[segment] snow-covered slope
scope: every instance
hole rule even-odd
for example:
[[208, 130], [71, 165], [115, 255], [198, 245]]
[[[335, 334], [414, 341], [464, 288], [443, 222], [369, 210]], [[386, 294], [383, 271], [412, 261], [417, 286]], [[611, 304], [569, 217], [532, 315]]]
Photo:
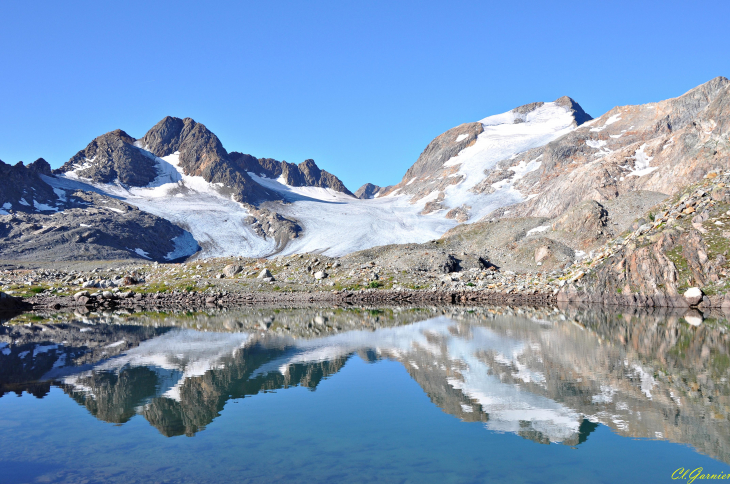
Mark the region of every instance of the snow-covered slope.
[[[475, 144], [466, 148], [444, 164], [444, 168], [454, 167], [456, 171], [455, 176], [462, 177], [460, 182], [445, 188], [444, 209], [466, 206], [471, 207], [469, 220], [476, 220], [486, 215], [495, 209], [525, 200], [526, 196], [514, 188], [514, 183], [528, 173], [537, 169], [540, 165], [540, 160], [536, 159], [514, 167], [515, 176], [509, 181], [501, 181], [491, 184], [492, 193], [476, 193], [474, 188], [487, 177], [488, 171], [493, 169], [499, 161], [507, 159], [527, 150], [544, 145], [576, 128], [575, 120], [571, 112], [564, 107], [553, 103], [546, 103], [523, 117], [512, 111], [480, 120], [485, 130], [478, 136]], [[518, 118], [523, 122], [515, 123]]]
[[[145, 211], [165, 218], [189, 231], [201, 246], [200, 257], [235, 256], [261, 257], [281, 253], [315, 252], [336, 256], [381, 245], [405, 243], [420, 243], [437, 238], [462, 220], [445, 212], [458, 206], [475, 216], [481, 216], [497, 208], [523, 201], [526, 197], [511, 186], [515, 182], [496, 184], [492, 193], [477, 193], [473, 189], [499, 161], [544, 144], [573, 129], [576, 124], [571, 110], [556, 103], [546, 103], [529, 112], [519, 113], [513, 111], [481, 120], [481, 132], [473, 143], [446, 160], [436, 172], [411, 180], [375, 199], [357, 199], [346, 192], [325, 188], [288, 185], [283, 175], [275, 180], [249, 172], [248, 176], [268, 193], [277, 193], [276, 199], [263, 202], [261, 206], [298, 222], [304, 231], [281, 249], [271, 235], [251, 227], [251, 206], [235, 201], [244, 197], [236, 196], [231, 187], [207, 181], [203, 176], [186, 175], [178, 152], [158, 158], [139, 141], [124, 145], [127, 151], [136, 149], [149, 160], [154, 160], [157, 177], [145, 186], [134, 186], [118, 182], [104, 183], [83, 177], [91, 161], [80, 155], [49, 183], [57, 189], [87, 189], [90, 184], [95, 191], [121, 199]], [[433, 190], [426, 196], [416, 194], [434, 180], [448, 180], [443, 190]], [[196, 247], [192, 241], [184, 241], [176, 254], [190, 255]], [[539, 160], [517, 167], [518, 176], [539, 166]], [[440, 209], [424, 210], [426, 204], [438, 199]], [[466, 135], [457, 135], [455, 141], [463, 143]]]
[[[46, 181], [56, 188], [89, 189], [89, 184], [98, 192], [121, 199], [145, 211], [165, 218], [190, 231], [202, 248], [200, 257], [214, 257], [240, 255], [255, 257], [267, 256], [276, 250], [274, 240], [259, 237], [245, 220], [250, 215], [246, 207], [225, 194], [225, 187], [205, 181], [202, 177], [185, 175], [179, 165], [177, 153], [161, 158], [156, 158], [158, 175], [147, 187], [126, 186], [119, 183], [109, 184], [95, 183], [79, 177], [75, 171], [69, 171]], [[181, 244], [179, 251], [191, 256], [198, 248], [192, 244]]]
[[511, 111], [485, 118], [476, 123], [468, 123], [449, 130], [432, 141], [413, 166], [406, 174], [400, 184], [382, 189], [377, 193], [376, 198], [406, 195], [421, 208], [423, 213], [433, 213], [463, 222], [475, 221], [497, 209], [527, 200], [528, 195], [515, 188], [516, 182], [542, 165], [538, 157], [510, 168], [509, 173], [502, 173], [498, 168], [499, 162], [516, 158], [519, 154], [544, 145], [576, 129], [580, 121], [591, 118], [573, 101], [566, 97], [550, 103], [535, 103], [517, 108]]
[[289, 204], [269, 202], [269, 207], [284, 215], [297, 219], [304, 228], [304, 235], [290, 242], [281, 254], [313, 252], [336, 256], [381, 245], [414, 242], [423, 242], [437, 238], [455, 225], [454, 221], [435, 216], [423, 216], [418, 213], [420, 209], [410, 203], [407, 197], [392, 197], [385, 199], [361, 200], [330, 189], [311, 187], [292, 187], [284, 184], [282, 179], [275, 180], [259, 177], [251, 173], [251, 177], [258, 183], [281, 194]]
[[[423, 176], [421, 180], [412, 179], [389, 191], [386, 195], [362, 200], [332, 190], [309, 187], [293, 187], [286, 185], [282, 179], [272, 180], [248, 173], [258, 183], [280, 194], [289, 204], [269, 202], [268, 207], [300, 222], [304, 229], [303, 237], [293, 241], [282, 253], [320, 252], [333, 256], [387, 244], [424, 242], [438, 237], [458, 223], [457, 217], [447, 217], [447, 212], [453, 208], [464, 206], [474, 220], [498, 208], [523, 201], [527, 197], [511, 186], [520, 176], [540, 166], [540, 161], [536, 160], [516, 168], [517, 176], [507, 183], [495, 183], [491, 194], [479, 193], [473, 189], [487, 177], [486, 173], [501, 160], [515, 156], [519, 153], [545, 144], [575, 129], [576, 123], [571, 110], [556, 103], [545, 103], [525, 115], [512, 111], [480, 120], [482, 131], [472, 145], [468, 146], [446, 161], [437, 172]], [[429, 181], [452, 179], [443, 190], [434, 189], [425, 197], [417, 191], [428, 186]], [[438, 199], [441, 207], [434, 211], [423, 210], [426, 204]], [[466, 135], [455, 135], [455, 141], [462, 141]]]

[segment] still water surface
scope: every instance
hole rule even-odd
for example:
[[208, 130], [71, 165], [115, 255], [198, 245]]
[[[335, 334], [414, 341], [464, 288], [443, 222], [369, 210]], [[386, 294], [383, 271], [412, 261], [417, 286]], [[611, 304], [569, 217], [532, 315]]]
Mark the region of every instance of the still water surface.
[[14, 318], [0, 329], [0, 483], [45, 482], [525, 482], [673, 482], [671, 474], [680, 467], [718, 474], [730, 472], [730, 407], [728, 341], [725, 320], [709, 318], [698, 328], [669, 313], [607, 313], [583, 310], [484, 308], [420, 308], [338, 309], [307, 308], [186, 315], [55, 315], [49, 320]]

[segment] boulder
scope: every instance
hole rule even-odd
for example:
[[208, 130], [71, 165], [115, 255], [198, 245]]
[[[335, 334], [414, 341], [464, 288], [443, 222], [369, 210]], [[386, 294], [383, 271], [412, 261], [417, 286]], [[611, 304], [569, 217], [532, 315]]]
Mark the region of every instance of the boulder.
[[273, 280], [273, 277], [270, 271], [266, 268], [265, 268], [258, 274], [257, 278], [260, 279], [272, 278], [270, 279]]
[[126, 276], [121, 280], [121, 285], [126, 286], [128, 286], [138, 284], [138, 282], [136, 278], [132, 276]]
[[315, 279], [321, 280], [327, 277], [329, 275], [323, 271], [319, 271], [314, 274]]
[[91, 294], [87, 291], [80, 291], [76, 293], [73, 296], [76, 301], [78, 301], [80, 297], [89, 297], [90, 295]]
[[232, 277], [242, 271], [242, 267], [238, 265], [231, 264], [226, 266], [225, 266], [223, 270], [223, 274], [227, 277]]
[[539, 263], [550, 256], [551, 254], [550, 248], [547, 246], [543, 246], [539, 247], [535, 250], [534, 259], [536, 263]]
[[683, 295], [685, 299], [690, 306], [695, 306], [701, 302], [704, 295], [702, 291], [697, 287], [692, 287], [687, 290]]

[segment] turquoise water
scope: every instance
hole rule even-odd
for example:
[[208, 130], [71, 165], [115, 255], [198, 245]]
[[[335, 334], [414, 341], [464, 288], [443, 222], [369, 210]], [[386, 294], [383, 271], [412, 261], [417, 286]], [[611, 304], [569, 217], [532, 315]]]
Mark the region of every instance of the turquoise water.
[[[5, 330], [0, 365], [4, 395], [0, 399], [0, 482], [481, 482], [670, 482], [674, 469], [703, 467], [708, 473], [730, 473], [727, 450], [730, 439], [727, 416], [722, 414], [728, 399], [717, 362], [722, 360], [723, 328], [672, 327], [672, 319], [662, 315], [637, 319], [631, 327], [639, 340], [663, 330], [677, 334], [638, 350], [616, 322], [617, 341], [606, 339], [604, 317], [590, 329], [595, 318], [586, 317], [583, 324], [570, 320], [510, 314], [487, 317], [472, 314], [449, 314], [363, 331], [346, 331], [306, 339], [260, 332], [202, 331], [177, 327], [116, 326], [110, 340], [103, 337], [110, 328], [99, 323], [82, 327], [73, 321], [55, 325], [48, 342], [19, 330]], [[48, 378], [33, 376], [33, 366], [51, 365], [41, 369]], [[102, 358], [93, 348], [107, 348]]]

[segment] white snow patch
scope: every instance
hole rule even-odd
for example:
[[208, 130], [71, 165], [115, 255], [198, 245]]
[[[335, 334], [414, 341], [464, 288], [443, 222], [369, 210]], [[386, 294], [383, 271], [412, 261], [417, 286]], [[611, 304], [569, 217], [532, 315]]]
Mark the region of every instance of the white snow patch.
[[58, 188], [53, 188], [54, 193], [55, 193], [61, 202], [66, 202], [67, 200], [67, 196], [66, 191]]
[[612, 124], [613, 124], [621, 119], [621, 113], [620, 113], [609, 117], [609, 118], [604, 124], [603, 126], [595, 128], [591, 128], [590, 131], [593, 132], [598, 132], [603, 131], [607, 127]]
[[19, 202], [21, 205], [30, 206], [30, 204], [23, 198], [22, 197], [19, 201]]
[[640, 177], [649, 174], [658, 169], [658, 167], [650, 167], [649, 165], [653, 158], [648, 156], [644, 151], [648, 144], [644, 143], [635, 153], [635, 158], [634, 169], [626, 176], [635, 176]]
[[85, 158], [83, 163], [81, 164], [74, 165], [73, 169], [66, 172], [62, 175], [65, 177], [76, 180], [80, 180], [85, 179], [78, 175], [78, 172], [92, 167], [92, 164], [95, 158], [94, 156], [92, 159], [87, 159]]
[[58, 349], [58, 345], [53, 344], [51, 345], [39, 345], [35, 347], [33, 353], [33, 354], [34, 359], [37, 355], [46, 353], [50, 351]]
[[193, 254], [199, 250], [199, 245], [192, 235], [188, 232], [184, 232], [183, 234], [172, 239], [174, 246], [174, 250], [166, 254], [165, 259], [168, 260], [178, 259], [183, 257], [187, 257]]
[[57, 212], [59, 209], [55, 207], [40, 203], [35, 200], [33, 200], [33, 204], [37, 212], [38, 211], [52, 211]]
[[133, 251], [142, 257], [149, 259], [151, 259], [149, 256], [148, 252], [145, 251], [140, 248], [137, 248]]
[[543, 226], [539, 226], [534, 228], [527, 231], [526, 235], [529, 236], [538, 233], [546, 232], [549, 228], [550, 230], [550, 225], [545, 225]]
[[468, 134], [459, 134], [455, 140], [455, 142], [459, 142], [467, 138], [468, 138]]

